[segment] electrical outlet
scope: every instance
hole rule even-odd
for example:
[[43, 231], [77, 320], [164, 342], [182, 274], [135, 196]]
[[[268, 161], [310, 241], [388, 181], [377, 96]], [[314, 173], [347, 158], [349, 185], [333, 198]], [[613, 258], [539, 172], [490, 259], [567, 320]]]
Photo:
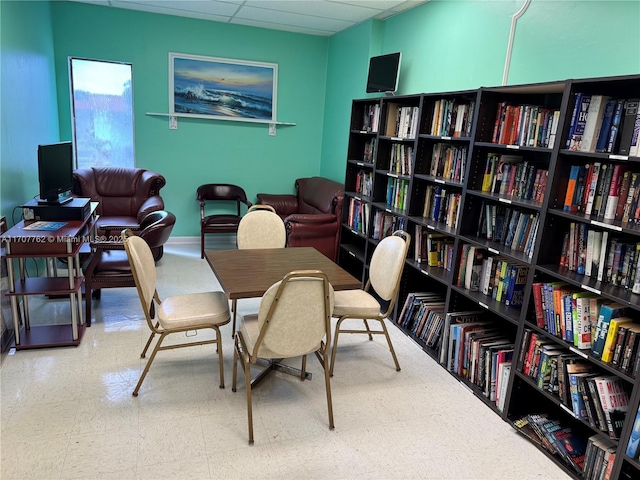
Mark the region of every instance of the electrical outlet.
[[269, 126], [269, 135], [272, 136], [276, 136], [276, 124], [272, 123], [270, 123]]
[[178, 124], [177, 117], [175, 116], [169, 116], [169, 129], [171, 130], [175, 130], [178, 128]]

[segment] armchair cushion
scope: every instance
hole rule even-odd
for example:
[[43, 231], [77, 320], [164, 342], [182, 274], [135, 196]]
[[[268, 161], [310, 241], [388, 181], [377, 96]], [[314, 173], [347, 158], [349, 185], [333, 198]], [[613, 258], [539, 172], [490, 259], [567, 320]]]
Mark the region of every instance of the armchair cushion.
[[290, 194], [266, 194], [262, 193], [257, 195], [259, 204], [269, 205], [274, 207], [277, 213], [283, 220], [289, 216], [298, 212], [298, 200], [296, 195]]
[[[111, 167], [93, 167], [84, 169], [78, 169], [73, 172], [73, 185], [72, 192], [75, 196], [88, 197], [93, 201], [99, 202], [96, 212], [99, 216], [97, 224], [98, 234], [106, 237], [119, 236], [121, 231], [126, 228], [134, 230], [140, 229], [140, 223], [152, 212], [164, 209], [164, 202], [158, 191], [167, 183], [162, 175], [148, 170], [137, 168]], [[154, 249], [154, 257], [162, 256], [162, 247]]]
[[100, 217], [98, 221], [98, 229], [103, 225], [126, 227], [133, 226], [137, 228], [142, 220], [150, 212], [163, 209], [165, 204], [159, 194], [160, 189], [167, 183], [161, 174], [138, 168], [108, 167], [93, 167], [85, 169], [78, 169], [73, 172], [73, 194], [82, 197], [89, 197], [93, 201], [99, 202], [97, 213]]
[[340, 226], [344, 193], [344, 186], [337, 182], [321, 177], [312, 177], [296, 179], [296, 194], [258, 194], [258, 203], [271, 205], [284, 220], [287, 233], [287, 247], [306, 246], [312, 246], [336, 262], [338, 250]]

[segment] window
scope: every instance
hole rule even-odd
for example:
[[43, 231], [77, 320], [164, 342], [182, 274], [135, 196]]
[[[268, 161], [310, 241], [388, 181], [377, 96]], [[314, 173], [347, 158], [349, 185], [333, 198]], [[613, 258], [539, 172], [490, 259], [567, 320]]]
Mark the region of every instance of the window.
[[69, 63], [74, 141], [77, 168], [86, 168], [94, 166], [110, 166], [131, 167], [135, 166], [134, 155], [132, 69], [131, 64], [86, 59], [70, 58]]

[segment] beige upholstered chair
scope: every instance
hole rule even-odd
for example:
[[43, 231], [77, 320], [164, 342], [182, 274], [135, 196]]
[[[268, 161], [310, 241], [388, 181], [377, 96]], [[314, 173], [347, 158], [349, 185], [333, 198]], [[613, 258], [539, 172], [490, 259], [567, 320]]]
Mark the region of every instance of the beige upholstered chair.
[[[301, 380], [306, 378], [306, 355], [314, 352], [324, 368], [330, 430], [334, 428], [328, 361], [331, 333], [331, 313], [334, 302], [334, 291], [325, 274], [317, 270], [289, 272], [281, 281], [271, 286], [262, 297], [258, 314], [243, 317], [235, 339], [233, 378], [232, 390], [236, 392], [237, 366], [239, 358], [243, 363], [247, 395], [248, 424], [250, 444], [254, 443], [252, 409], [251, 380], [250, 371], [251, 365], [256, 363], [258, 358], [277, 359], [302, 356]], [[273, 368], [272, 362], [267, 369]]]
[[[391, 341], [384, 320], [392, 311], [396, 302], [401, 278], [411, 238], [408, 233], [398, 230], [378, 243], [372, 256], [369, 269], [369, 278], [364, 289], [340, 291], [335, 293], [335, 304], [332, 316], [338, 318], [335, 331], [331, 361], [330, 375], [333, 376], [339, 333], [367, 334], [372, 341], [374, 334], [384, 335], [386, 339], [398, 372], [400, 367]], [[342, 329], [341, 324], [348, 319], [364, 319], [364, 329]], [[371, 330], [367, 320], [374, 320], [379, 322], [382, 330]], [[388, 303], [386, 310], [382, 312], [382, 306], [375, 296]]]
[[286, 244], [286, 231], [283, 220], [277, 215], [275, 209], [268, 205], [254, 205], [248, 209], [247, 213], [241, 220], [238, 227], [237, 238], [237, 245], [239, 249], [278, 248], [284, 248]]
[[[272, 206], [266, 205], [255, 205], [250, 207], [245, 215], [241, 220], [238, 227], [237, 236], [237, 243], [238, 249], [255, 249], [284, 248], [286, 244], [286, 231], [283, 220], [277, 215], [275, 210]], [[236, 330], [237, 300], [232, 300], [233, 321], [231, 334], [233, 339]]]
[[[156, 290], [156, 276], [155, 263], [149, 246], [142, 237], [134, 236], [129, 229], [122, 231], [122, 238], [143, 309], [151, 333], [140, 357], [145, 358], [146, 353], [155, 335], [160, 336], [133, 392], [133, 396], [137, 396], [143, 381], [158, 351], [207, 344], [216, 344], [219, 359], [220, 388], [224, 388], [224, 376], [221, 337], [219, 327], [228, 323], [230, 319], [228, 300], [223, 292], [207, 292], [170, 296], [161, 301]], [[164, 340], [169, 334], [200, 330], [211, 329], [215, 331], [215, 339], [161, 346]]]

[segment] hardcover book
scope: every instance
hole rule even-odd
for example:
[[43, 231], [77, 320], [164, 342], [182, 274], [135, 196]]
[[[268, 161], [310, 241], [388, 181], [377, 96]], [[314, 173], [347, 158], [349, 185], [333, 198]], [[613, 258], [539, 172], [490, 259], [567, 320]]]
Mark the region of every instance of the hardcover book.
[[581, 94], [578, 105], [578, 98], [576, 101], [578, 107], [576, 112], [575, 121], [571, 122], [574, 124], [569, 139], [569, 150], [576, 151], [580, 151], [588, 114], [589, 106], [591, 99], [591, 95], [587, 94]]

